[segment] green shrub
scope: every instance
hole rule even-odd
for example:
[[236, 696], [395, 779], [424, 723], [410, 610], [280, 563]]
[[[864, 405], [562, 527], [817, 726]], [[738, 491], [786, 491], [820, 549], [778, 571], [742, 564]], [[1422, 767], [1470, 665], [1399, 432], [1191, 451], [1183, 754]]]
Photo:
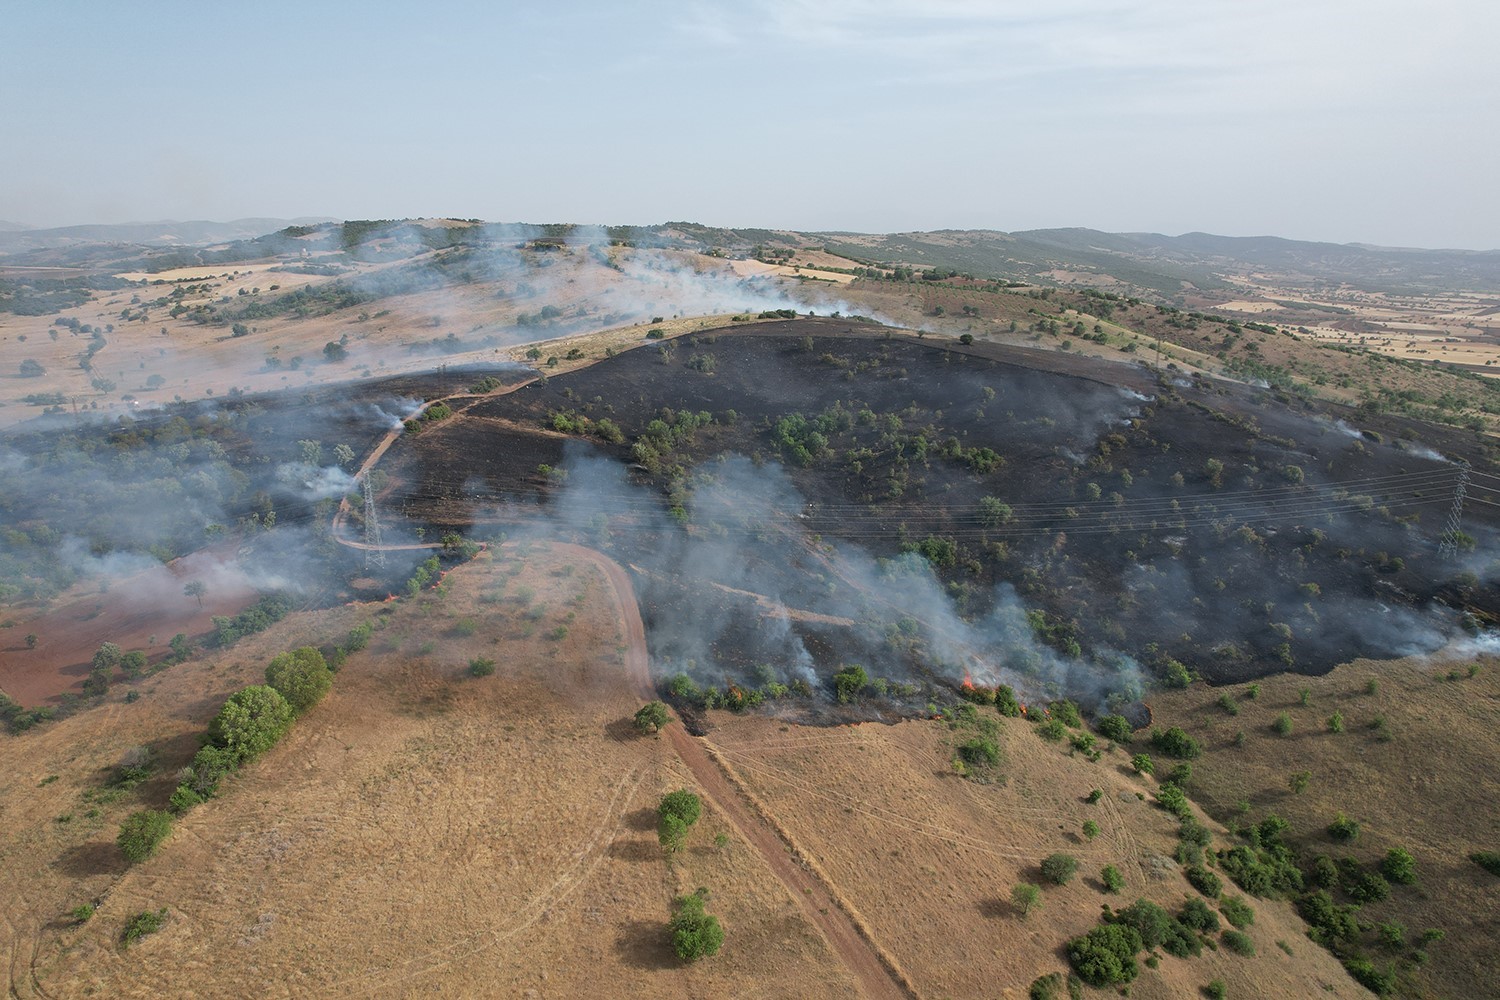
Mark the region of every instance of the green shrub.
[[1101, 881], [1107, 893], [1116, 894], [1120, 893], [1124, 887], [1125, 883], [1122, 874], [1112, 865], [1106, 865], [1101, 872]]
[[1500, 852], [1490, 851], [1478, 851], [1470, 854], [1469, 858], [1472, 862], [1493, 875], [1500, 876]]
[[128, 860], [134, 863], [144, 861], [153, 855], [172, 830], [172, 819], [170, 813], [154, 810], [140, 810], [128, 816], [121, 826], [117, 838], [117, 844]]
[[1344, 813], [1340, 812], [1327, 829], [1330, 836], [1336, 841], [1343, 843], [1351, 843], [1358, 839], [1360, 831], [1360, 823], [1347, 817]]
[[1131, 760], [1131, 766], [1137, 773], [1144, 774], [1152, 774], [1154, 771], [1154, 764], [1150, 756], [1144, 753], [1140, 753], [1133, 756]]
[[1201, 893], [1210, 898], [1217, 898], [1222, 890], [1222, 882], [1218, 876], [1201, 865], [1189, 865], [1183, 873], [1191, 885]]
[[1218, 706], [1231, 716], [1237, 716], [1240, 711], [1238, 704], [1230, 693], [1226, 692], [1221, 695], [1217, 701]]
[[1225, 930], [1222, 935], [1222, 941], [1233, 952], [1244, 957], [1253, 957], [1255, 953], [1255, 947], [1253, 941], [1249, 936], [1238, 930]]
[[122, 931], [121, 940], [123, 946], [128, 948], [131, 944], [145, 936], [159, 931], [164, 924], [168, 910], [164, 907], [156, 911], [143, 911], [130, 918]]
[[1153, 729], [1150, 739], [1152, 748], [1166, 756], [1181, 760], [1195, 759], [1201, 755], [1202, 749], [1200, 744], [1179, 727], [1172, 727], [1165, 730]]
[[1381, 869], [1383, 875], [1389, 882], [1405, 885], [1411, 885], [1417, 883], [1417, 871], [1414, 857], [1402, 847], [1396, 847], [1389, 850], [1382, 862]]
[[1044, 878], [1056, 885], [1061, 886], [1067, 884], [1076, 872], [1078, 865], [1077, 859], [1067, 854], [1058, 852], [1050, 855], [1042, 861], [1040, 868]]
[[70, 918], [76, 924], [81, 924], [87, 922], [96, 913], [96, 907], [94, 903], [84, 903], [70, 910], [68, 914]]
[[1076, 704], [1069, 700], [1053, 701], [1048, 707], [1053, 718], [1068, 726], [1075, 727], [1081, 727], [1083, 722]]
[[1062, 722], [1056, 719], [1049, 719], [1036, 726], [1037, 735], [1050, 742], [1061, 742], [1066, 735], [1066, 728]]
[[169, 808], [171, 812], [181, 815], [204, 801], [203, 797], [187, 784], [181, 784], [174, 790], [169, 799]]
[[977, 736], [969, 739], [958, 747], [958, 757], [970, 768], [980, 768], [993, 767], [1000, 762], [1000, 751], [997, 743], [993, 738], [986, 736]]
[[1095, 723], [1095, 727], [1099, 734], [1116, 743], [1123, 744], [1128, 744], [1131, 740], [1133, 732], [1129, 722], [1124, 716], [1116, 714], [1109, 714], [1100, 717]]
[[1390, 897], [1391, 889], [1389, 882], [1378, 872], [1364, 872], [1352, 883], [1346, 886], [1345, 890], [1352, 900], [1361, 905], [1383, 901]]
[[994, 701], [997, 711], [1003, 716], [1015, 718], [1022, 715], [1020, 704], [1013, 689], [1007, 685], [1001, 684], [994, 689]]
[[1082, 831], [1087, 840], [1091, 841], [1099, 835], [1100, 831], [1099, 825], [1094, 820], [1086, 820], [1082, 825]]
[[1115, 923], [1108, 923], [1093, 929], [1083, 936], [1070, 941], [1067, 949], [1070, 963], [1083, 981], [1097, 988], [1132, 982], [1139, 973], [1135, 957], [1142, 947], [1139, 935], [1130, 927]]
[[1033, 910], [1040, 909], [1042, 905], [1042, 893], [1040, 888], [1034, 884], [1022, 882], [1014, 885], [1009, 896], [1012, 905], [1024, 920]]
[[1276, 718], [1272, 724], [1272, 729], [1279, 735], [1284, 737], [1290, 735], [1294, 729], [1292, 720], [1287, 712], [1283, 711]]
[[1227, 994], [1227, 989], [1223, 981], [1218, 978], [1209, 982], [1204, 988], [1203, 993], [1207, 1000], [1226, 1000]]
[[471, 677], [480, 678], [494, 674], [496, 669], [496, 660], [482, 656], [469, 660], [468, 671]]
[[322, 654], [318, 649], [308, 646], [280, 654], [271, 661], [265, 672], [267, 685], [279, 692], [297, 715], [303, 714], [325, 696], [331, 687], [332, 675]]
[[724, 940], [724, 932], [717, 918], [705, 912], [706, 891], [701, 889], [696, 893], [676, 899], [676, 911], [668, 924], [674, 953], [683, 961], [692, 962], [717, 954]]
[[868, 675], [863, 667], [856, 665], [848, 665], [842, 670], [837, 672], [832, 676], [837, 699], [841, 703], [849, 703], [855, 701], [868, 683]]
[[1201, 899], [1189, 899], [1184, 905], [1177, 918], [1180, 923], [1193, 930], [1209, 933], [1216, 933], [1220, 928], [1219, 915]]
[[209, 737], [214, 744], [231, 752], [237, 764], [250, 760], [269, 750], [285, 733], [292, 723], [294, 716], [293, 709], [280, 692], [269, 686], [260, 685], [245, 688], [231, 696], [209, 727]]
[[1220, 901], [1219, 910], [1229, 924], [1237, 929], [1242, 930], [1254, 923], [1254, 910], [1240, 897], [1226, 897]]
[[657, 733], [670, 721], [670, 714], [665, 704], [659, 701], [653, 700], [642, 706], [635, 714], [633, 718], [633, 725], [638, 732], [645, 734]]
[[1387, 996], [1395, 990], [1397, 980], [1394, 972], [1390, 969], [1380, 970], [1369, 959], [1362, 957], [1350, 957], [1344, 964], [1351, 977], [1378, 996]]

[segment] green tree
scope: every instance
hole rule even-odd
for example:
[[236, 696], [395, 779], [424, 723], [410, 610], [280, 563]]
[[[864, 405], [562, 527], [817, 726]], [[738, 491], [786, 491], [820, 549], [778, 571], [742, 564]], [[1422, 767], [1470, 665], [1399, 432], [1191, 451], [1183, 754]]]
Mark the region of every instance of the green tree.
[[346, 444], [341, 443], [334, 446], [334, 457], [339, 466], [346, 467], [355, 460], [355, 453], [353, 449]]
[[1415, 884], [1417, 880], [1417, 874], [1415, 858], [1407, 851], [1399, 846], [1389, 849], [1382, 862], [1381, 869], [1386, 879], [1393, 883], [1408, 885]]
[[690, 829], [701, 815], [702, 803], [698, 795], [683, 788], [664, 795], [658, 807], [658, 831], [660, 844], [669, 855], [677, 852], [682, 846]]
[[1107, 714], [1099, 718], [1095, 723], [1095, 727], [1099, 734], [1116, 743], [1127, 744], [1131, 741], [1133, 730], [1129, 722], [1124, 716], [1116, 714]]
[[1360, 830], [1360, 824], [1340, 811], [1334, 821], [1329, 825], [1328, 830], [1330, 837], [1339, 842], [1350, 843], [1358, 838]]
[[152, 856], [171, 831], [172, 823], [171, 815], [167, 812], [145, 809], [133, 813], [122, 823], [117, 838], [117, 844], [128, 860], [135, 864]]
[[849, 703], [858, 699], [859, 695], [868, 683], [868, 675], [863, 667], [858, 665], [848, 665], [842, 670], [835, 673], [833, 678], [837, 699], [840, 703]]
[[705, 912], [706, 890], [701, 889], [694, 894], [680, 897], [675, 901], [676, 911], [668, 924], [674, 953], [683, 961], [690, 962], [715, 955], [721, 948], [725, 935], [718, 918]]
[[1108, 923], [1093, 929], [1083, 936], [1070, 941], [1068, 947], [1069, 960], [1080, 977], [1091, 986], [1102, 989], [1112, 985], [1130, 983], [1139, 974], [1135, 957], [1142, 947], [1140, 936], [1133, 928], [1117, 923]]
[[250, 760], [269, 750], [285, 733], [294, 719], [294, 710], [281, 693], [271, 686], [258, 685], [245, 688], [231, 696], [209, 726], [209, 737], [215, 745], [229, 751], [236, 764]]
[[1043, 877], [1053, 884], [1060, 886], [1067, 884], [1076, 872], [1078, 865], [1077, 859], [1067, 854], [1058, 852], [1050, 855], [1042, 861], [1040, 868]]
[[653, 700], [642, 706], [634, 715], [633, 724], [637, 731], [644, 734], [651, 734], [659, 731], [670, 722], [670, 714], [665, 704], [660, 701]]
[[979, 501], [980, 520], [983, 526], [990, 529], [998, 528], [1010, 522], [1013, 518], [1012, 507], [993, 496], [983, 496]]
[[206, 593], [206, 585], [200, 580], [193, 580], [186, 583], [183, 588], [184, 595], [197, 599], [198, 607], [201, 609], [203, 605], [203, 597]]
[[123, 654], [119, 646], [112, 642], [103, 642], [92, 657], [92, 668], [96, 670], [113, 670], [122, 660]]
[[143, 676], [147, 663], [145, 652], [138, 650], [133, 650], [125, 653], [122, 657], [120, 666], [122, 671], [127, 678], [133, 680]]
[[1036, 884], [1022, 882], [1016, 884], [1012, 889], [1010, 895], [1010, 902], [1019, 915], [1024, 919], [1034, 910], [1042, 908], [1042, 891]]
[[321, 652], [313, 647], [307, 646], [277, 655], [268, 665], [265, 674], [267, 684], [281, 694], [296, 714], [303, 714], [324, 697], [331, 687], [333, 677]]

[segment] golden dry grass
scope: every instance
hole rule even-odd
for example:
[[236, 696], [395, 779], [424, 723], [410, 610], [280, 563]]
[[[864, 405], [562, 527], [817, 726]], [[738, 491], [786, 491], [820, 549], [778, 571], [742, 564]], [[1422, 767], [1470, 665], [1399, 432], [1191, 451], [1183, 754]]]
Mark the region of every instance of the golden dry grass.
[[[1201, 685], [1154, 698], [1157, 724], [1181, 726], [1204, 741], [1205, 755], [1195, 765], [1191, 794], [1216, 816], [1258, 821], [1271, 812], [1290, 820], [1291, 841], [1305, 851], [1376, 861], [1391, 847], [1402, 846], [1415, 855], [1421, 880], [1415, 887], [1396, 887], [1390, 900], [1362, 908], [1361, 920], [1404, 922], [1412, 939], [1429, 926], [1443, 929], [1448, 937], [1430, 948], [1431, 963], [1416, 978], [1421, 987], [1438, 997], [1491, 996], [1500, 977], [1500, 961], [1493, 947], [1500, 920], [1495, 901], [1500, 881], [1466, 860], [1472, 851], [1500, 849], [1500, 808], [1494, 796], [1493, 763], [1500, 752], [1500, 664], [1488, 657], [1477, 677], [1467, 678], [1468, 658], [1447, 662], [1415, 658], [1394, 662], [1357, 661], [1315, 678], [1284, 674], [1263, 680], [1257, 700], [1245, 698], [1246, 685], [1220, 690]], [[1333, 842], [1325, 830], [1340, 810], [1361, 823], [1361, 836], [1350, 848]], [[1288, 778], [1299, 770], [1311, 772], [1307, 791], [1293, 795]], [[1237, 699], [1241, 714], [1232, 717], [1215, 702], [1227, 690]], [[1283, 711], [1293, 720], [1291, 736], [1278, 736], [1270, 726]], [[1334, 712], [1343, 713], [1344, 732], [1330, 732], [1327, 721]], [[1309, 706], [1301, 705], [1300, 690], [1309, 691]], [[1458, 670], [1462, 679], [1447, 681], [1448, 671]], [[1367, 693], [1373, 679], [1378, 693]]]
[[[396, 605], [367, 650], [348, 659], [331, 693], [276, 749], [229, 782], [222, 796], [185, 815], [156, 858], [126, 870], [112, 842], [117, 823], [134, 807], [162, 804], [171, 782], [164, 776], [85, 820], [80, 798], [133, 743], [162, 743], [166, 776], [183, 763], [223, 696], [258, 677], [266, 658], [283, 647], [335, 637], [380, 606], [294, 617], [210, 663], [185, 664], [151, 678], [140, 701], [110, 703], [24, 737], [0, 742], [9, 895], [3, 928], [13, 990], [20, 996], [268, 996], [580, 995], [605, 982], [634, 995], [852, 995], [847, 978], [785, 890], [735, 838], [718, 848], [714, 837], [726, 829], [710, 809], [677, 862], [666, 864], [656, 843], [652, 810], [661, 793], [689, 782], [665, 741], [636, 738], [624, 722], [639, 703], [621, 669], [620, 635], [596, 569], [556, 559], [537, 547], [521, 561], [479, 562], [449, 574], [450, 595]], [[729, 944], [714, 962], [683, 968], [664, 945], [670, 899], [703, 884], [713, 891], [710, 907], [728, 927]], [[130, 914], [168, 906], [167, 927], [127, 951], [117, 937]], [[517, 603], [480, 601], [518, 570], [509, 587], [532, 586], [535, 621]], [[82, 927], [67, 926], [64, 912], [97, 897], [100, 911]], [[469, 678], [463, 664], [481, 654], [500, 661], [494, 677]], [[472, 636], [455, 634], [454, 626], [469, 617], [478, 625]], [[565, 623], [570, 633], [558, 642], [545, 635]]]

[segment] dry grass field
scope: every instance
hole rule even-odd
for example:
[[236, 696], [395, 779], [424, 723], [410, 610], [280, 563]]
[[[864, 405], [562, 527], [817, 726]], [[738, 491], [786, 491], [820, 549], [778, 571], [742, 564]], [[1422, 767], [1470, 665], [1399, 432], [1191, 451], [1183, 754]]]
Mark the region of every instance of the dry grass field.
[[[627, 722], [640, 700], [624, 672], [619, 623], [598, 570], [537, 549], [480, 561], [450, 573], [447, 596], [293, 617], [222, 656], [173, 667], [146, 680], [135, 703], [116, 699], [42, 730], [0, 742], [8, 900], [4, 907], [4, 948], [13, 996], [526, 996], [578, 996], [605, 982], [630, 995], [852, 995], [852, 985], [790, 895], [739, 840], [709, 808], [682, 855], [668, 865], [655, 841], [654, 806], [662, 792], [691, 783], [667, 740], [636, 737]], [[325, 640], [371, 618], [381, 623], [368, 649], [345, 662], [330, 696], [299, 723], [284, 742], [229, 783], [221, 796], [185, 816], [155, 858], [129, 869], [112, 843], [119, 820], [136, 807], [159, 806], [223, 697], [260, 677], [264, 662], [281, 649]], [[716, 960], [683, 968], [665, 944], [670, 899], [701, 886], [711, 888], [710, 908], [729, 928], [729, 944]], [[160, 776], [113, 802], [98, 803], [112, 766], [136, 743], [158, 750]], [[131, 914], [167, 907], [166, 927], [127, 950], [119, 946], [120, 929]], [[470, 678], [464, 665], [479, 655], [499, 662], [493, 677]], [[92, 899], [100, 902], [93, 919], [75, 927], [65, 913]]]
[[[1309, 855], [1351, 856], [1365, 863], [1380, 859], [1392, 847], [1403, 847], [1416, 857], [1420, 881], [1410, 888], [1397, 887], [1389, 900], [1362, 908], [1361, 920], [1401, 922], [1413, 940], [1429, 926], [1443, 930], [1447, 938], [1429, 947], [1430, 963], [1415, 976], [1416, 996], [1492, 997], [1500, 980], [1500, 962], [1491, 943], [1500, 931], [1499, 880], [1467, 860], [1470, 852], [1500, 848], [1500, 811], [1494, 796], [1493, 763], [1500, 754], [1500, 665], [1493, 656], [1451, 660], [1355, 661], [1319, 678], [1280, 674], [1260, 681], [1258, 698], [1247, 698], [1248, 685], [1218, 689], [1200, 685], [1154, 697], [1157, 722], [1181, 726], [1202, 740], [1205, 754], [1195, 765], [1189, 792], [1209, 813], [1224, 820], [1258, 822], [1272, 812], [1290, 821], [1290, 842]], [[1325, 830], [1341, 811], [1362, 825], [1353, 845], [1336, 844]], [[1290, 734], [1282, 737], [1271, 726], [1282, 712], [1293, 722]], [[1293, 793], [1290, 778], [1308, 771], [1306, 791]], [[1217, 702], [1227, 692], [1238, 705], [1233, 716]], [[1328, 719], [1340, 712], [1344, 731], [1331, 732]], [[1476, 677], [1467, 676], [1470, 663], [1481, 665]]]

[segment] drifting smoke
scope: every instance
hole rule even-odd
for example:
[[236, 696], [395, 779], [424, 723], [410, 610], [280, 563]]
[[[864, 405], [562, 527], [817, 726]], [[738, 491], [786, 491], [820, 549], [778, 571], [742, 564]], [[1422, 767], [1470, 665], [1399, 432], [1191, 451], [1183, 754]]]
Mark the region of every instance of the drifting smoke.
[[315, 500], [343, 496], [355, 491], [357, 486], [356, 478], [336, 466], [315, 467], [304, 463], [285, 463], [277, 467], [276, 478], [279, 483], [305, 500]]
[[373, 418], [386, 430], [400, 430], [405, 421], [417, 415], [426, 404], [422, 399], [400, 398], [377, 404], [369, 404], [369, 410]]
[[1011, 684], [1031, 697], [1069, 695], [1100, 704], [1112, 694], [1135, 699], [1143, 689], [1139, 667], [1126, 655], [1110, 655], [1098, 660], [1065, 657], [1036, 641], [1025, 606], [1007, 583], [997, 587], [990, 613], [971, 621], [961, 616], [927, 561], [912, 554], [884, 561], [857, 545], [812, 538], [799, 515], [807, 505], [780, 467], [731, 455], [700, 469], [687, 531], [662, 511], [654, 495], [629, 483], [622, 466], [574, 447], [565, 461], [568, 477], [545, 520], [529, 529], [539, 535], [575, 539], [591, 544], [619, 543], [631, 569], [648, 622], [653, 661], [664, 675], [684, 671], [704, 683], [804, 680], [814, 687], [817, 673], [827, 676], [844, 664], [859, 663], [875, 677], [920, 684], [933, 678], [955, 689], [963, 680]]

